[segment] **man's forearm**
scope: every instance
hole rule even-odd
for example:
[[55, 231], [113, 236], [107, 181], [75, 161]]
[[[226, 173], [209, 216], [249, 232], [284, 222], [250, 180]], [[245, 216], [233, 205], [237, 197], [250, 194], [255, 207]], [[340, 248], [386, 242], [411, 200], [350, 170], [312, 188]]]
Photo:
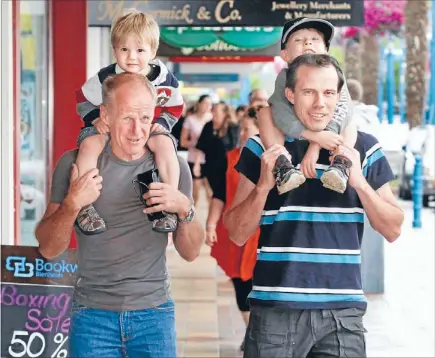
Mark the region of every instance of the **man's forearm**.
[[248, 238], [254, 234], [259, 225], [264, 207], [270, 190], [257, 187], [255, 187], [245, 200], [225, 214], [224, 219], [224, 223], [229, 232], [230, 239], [236, 244], [240, 246], [244, 245]]
[[371, 225], [375, 230], [385, 237], [387, 241], [392, 242], [396, 240], [400, 235], [401, 231], [401, 227], [404, 217], [403, 211], [397, 206], [393, 205], [381, 198], [366, 181], [356, 189], [357, 193], [360, 199]]
[[190, 262], [194, 260], [199, 256], [200, 250], [205, 238], [205, 233], [203, 227], [196, 219], [188, 224], [178, 223], [178, 227], [175, 233], [174, 238], [174, 244], [178, 252], [183, 259]]
[[38, 225], [35, 231], [36, 237], [39, 243], [39, 251], [45, 258], [50, 259], [62, 254], [68, 247], [70, 242], [74, 223], [78, 214], [79, 210], [76, 209], [64, 202], [57, 209], [52, 215], [43, 219]]

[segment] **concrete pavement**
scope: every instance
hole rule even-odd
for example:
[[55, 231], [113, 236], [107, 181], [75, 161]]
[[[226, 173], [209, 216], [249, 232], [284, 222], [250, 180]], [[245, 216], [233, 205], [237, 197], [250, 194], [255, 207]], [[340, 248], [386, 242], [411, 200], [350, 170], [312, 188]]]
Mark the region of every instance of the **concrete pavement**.
[[[435, 230], [434, 225], [435, 213], [434, 209], [424, 209], [423, 214], [423, 229], [412, 229], [412, 202], [402, 202], [406, 215], [401, 237], [393, 244], [385, 243], [385, 294], [368, 295], [369, 303], [365, 319], [365, 325], [367, 329], [367, 351], [369, 357], [435, 357], [434, 324], [434, 248]], [[178, 353], [180, 357], [236, 357], [241, 355], [238, 349], [244, 333], [244, 326], [236, 305], [231, 283], [222, 273], [210, 256], [208, 248], [204, 247], [199, 258], [194, 263], [185, 263], [172, 249], [168, 250], [168, 263], [171, 276], [173, 293], [176, 303], [178, 339]], [[201, 220], [205, 222], [206, 208], [203, 200], [198, 211]]]

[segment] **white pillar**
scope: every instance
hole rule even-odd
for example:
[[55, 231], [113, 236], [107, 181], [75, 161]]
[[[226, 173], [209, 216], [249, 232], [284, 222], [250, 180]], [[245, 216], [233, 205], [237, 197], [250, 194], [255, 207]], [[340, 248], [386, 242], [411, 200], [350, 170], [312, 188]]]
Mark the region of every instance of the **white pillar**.
[[0, 108], [0, 179], [0, 230], [1, 244], [14, 245], [14, 159], [14, 135], [13, 131], [14, 119], [13, 111], [14, 107], [14, 90], [13, 75], [14, 71], [13, 56], [12, 1], [0, 1], [0, 47], [1, 51], [0, 90], [1, 105]]

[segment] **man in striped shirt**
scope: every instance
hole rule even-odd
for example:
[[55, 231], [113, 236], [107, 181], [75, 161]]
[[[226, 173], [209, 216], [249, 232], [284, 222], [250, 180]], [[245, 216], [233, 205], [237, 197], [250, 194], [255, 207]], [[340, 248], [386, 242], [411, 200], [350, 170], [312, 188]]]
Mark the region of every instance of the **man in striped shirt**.
[[[231, 239], [241, 246], [260, 224], [261, 231], [259, 240], [258, 257], [253, 279], [253, 289], [249, 296], [251, 314], [245, 342], [245, 357], [296, 357], [337, 356], [366, 357], [363, 318], [367, 304], [362, 290], [360, 265], [361, 261], [360, 251], [365, 213], [373, 227], [391, 243], [399, 237], [404, 215], [387, 183], [394, 178], [392, 172], [379, 144], [373, 136], [359, 132], [355, 148], [340, 146], [335, 153], [348, 156], [354, 164], [350, 169], [349, 186], [342, 195], [324, 188], [319, 178], [330, 163], [330, 152], [322, 149], [316, 166], [317, 178], [308, 180], [301, 186], [283, 195], [278, 195], [273, 175], [273, 167], [278, 156], [289, 152], [298, 167], [309, 145], [308, 141], [287, 139], [284, 147], [277, 144], [265, 151], [259, 137], [253, 137], [246, 144], [236, 168], [242, 174], [234, 200], [224, 219]], [[335, 59], [327, 55], [308, 54], [299, 57], [290, 64], [286, 84], [286, 97], [294, 106], [296, 115], [309, 130], [322, 132], [332, 117], [344, 82], [343, 74]], [[259, 120], [264, 112], [267, 108], [260, 111]]]

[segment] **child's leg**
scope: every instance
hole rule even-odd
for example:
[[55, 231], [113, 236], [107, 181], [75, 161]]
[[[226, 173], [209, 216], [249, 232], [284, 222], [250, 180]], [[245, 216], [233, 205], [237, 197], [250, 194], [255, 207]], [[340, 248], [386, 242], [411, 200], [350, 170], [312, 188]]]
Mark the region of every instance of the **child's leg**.
[[147, 143], [148, 146], [155, 156], [156, 165], [159, 170], [159, 175], [163, 182], [168, 184], [175, 188], [178, 188], [178, 186], [180, 175], [180, 171], [179, 164], [173, 140], [170, 136], [163, 133], [151, 135]]
[[[343, 194], [346, 189], [349, 175], [349, 169], [352, 165], [352, 162], [346, 157], [342, 155], [336, 155], [333, 159], [331, 166], [326, 170], [320, 179], [325, 187]], [[342, 132], [343, 136], [343, 143], [350, 148], [354, 148], [356, 142], [357, 136], [357, 126], [351, 121]]]
[[[98, 158], [102, 151], [103, 151], [107, 141], [107, 135], [99, 134], [94, 134], [93, 127], [89, 129], [90, 135], [81, 140], [79, 138], [79, 149], [76, 161], [80, 176], [84, 175], [90, 170], [97, 167]], [[76, 220], [79, 227], [82, 232], [88, 235], [97, 234], [103, 232], [106, 228], [105, 223], [92, 204], [81, 209]]]
[[[305, 182], [305, 178], [299, 170], [295, 169], [291, 161], [291, 154], [280, 155], [277, 160], [274, 169], [275, 178], [277, 185], [278, 192], [282, 194], [298, 187]], [[261, 140], [267, 149], [271, 147], [274, 143], [284, 145], [285, 139], [284, 134], [276, 126], [272, 117], [272, 113], [271, 109], [265, 109], [260, 112], [261, 113], [258, 121]]]
[[[154, 132], [150, 137], [147, 143], [148, 146], [155, 156], [156, 165], [159, 171], [159, 175], [162, 181], [170, 185], [175, 188], [178, 188], [178, 186], [180, 175], [180, 169], [175, 146], [174, 141], [169, 133], [163, 132]], [[167, 213], [166, 217], [153, 221], [153, 230], [160, 232], [172, 232], [176, 230], [177, 226], [177, 218], [175, 214]]]
[[86, 138], [82, 141], [79, 147], [78, 155], [76, 160], [76, 164], [78, 168], [80, 177], [90, 170], [97, 167], [98, 158], [101, 153], [104, 149], [107, 139], [107, 135], [97, 134], [98, 135], [93, 135]]

